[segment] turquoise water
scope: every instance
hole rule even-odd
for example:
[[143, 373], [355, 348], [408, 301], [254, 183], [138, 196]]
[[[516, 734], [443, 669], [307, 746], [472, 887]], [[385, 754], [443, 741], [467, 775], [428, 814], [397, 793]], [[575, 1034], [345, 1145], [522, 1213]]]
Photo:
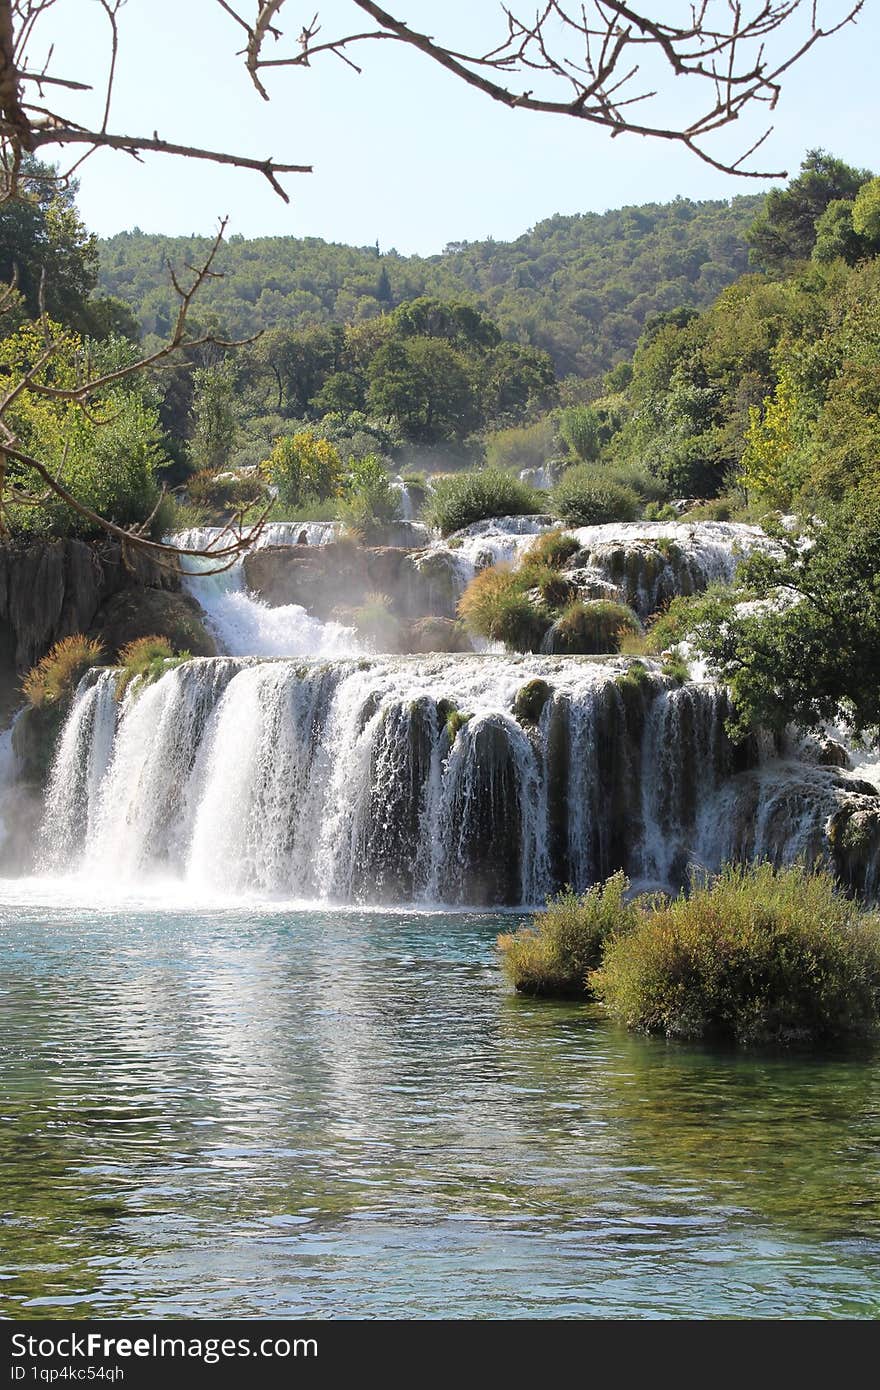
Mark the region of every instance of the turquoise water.
[[113, 911], [17, 904], [7, 895], [0, 903], [0, 1309], [3, 1317], [170, 1316], [876, 1316], [880, 1310], [880, 1061], [875, 1054], [829, 1058], [744, 1056], [628, 1036], [583, 1007], [521, 1000], [507, 991], [495, 963], [494, 936], [509, 917], [247, 909], [205, 912]]

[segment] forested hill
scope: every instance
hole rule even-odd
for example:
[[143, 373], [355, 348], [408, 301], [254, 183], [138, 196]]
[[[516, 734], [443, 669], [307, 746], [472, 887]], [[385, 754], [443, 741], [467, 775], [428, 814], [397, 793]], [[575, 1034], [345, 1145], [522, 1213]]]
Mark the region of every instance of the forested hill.
[[[513, 242], [452, 243], [439, 255], [426, 258], [328, 243], [318, 239], [230, 237], [217, 262], [225, 277], [207, 285], [200, 299], [200, 315], [211, 312], [231, 335], [242, 336], [282, 323], [300, 326], [331, 321], [350, 322], [373, 318], [407, 300], [423, 295], [472, 300], [487, 308], [507, 338], [549, 350], [559, 374], [595, 375], [632, 352], [646, 317], [682, 305], [704, 308], [748, 267], [745, 232], [764, 200], [759, 196], [738, 196], [730, 202], [686, 200], [571, 216], [553, 215]], [[148, 235], [136, 229], [100, 243], [101, 289], [128, 302], [146, 333], [167, 333], [173, 306], [166, 263], [194, 263], [208, 244], [207, 238]]]

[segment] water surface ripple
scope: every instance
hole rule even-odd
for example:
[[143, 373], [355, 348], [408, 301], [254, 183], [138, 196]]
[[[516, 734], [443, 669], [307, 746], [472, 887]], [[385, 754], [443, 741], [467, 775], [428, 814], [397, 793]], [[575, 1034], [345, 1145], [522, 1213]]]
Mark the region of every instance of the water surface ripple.
[[876, 1316], [880, 1308], [880, 1068], [876, 1055], [812, 1057], [747, 1056], [630, 1037], [578, 1006], [526, 1001], [509, 994], [494, 963], [499, 916], [245, 909], [211, 912], [91, 911], [22, 903], [0, 898], [0, 1314], [7, 1317], [166, 1316], [505, 1317], [588, 1316]]

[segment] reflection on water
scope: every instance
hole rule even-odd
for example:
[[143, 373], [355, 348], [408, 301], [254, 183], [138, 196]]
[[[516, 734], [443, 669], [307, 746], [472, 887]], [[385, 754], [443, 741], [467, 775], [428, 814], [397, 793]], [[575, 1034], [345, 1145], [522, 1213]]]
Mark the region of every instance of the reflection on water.
[[833, 1058], [747, 1057], [626, 1036], [580, 1006], [524, 1001], [508, 994], [495, 967], [493, 944], [499, 918], [345, 912], [76, 913], [6, 903], [0, 919], [0, 1315], [293, 1316], [877, 1315], [880, 1304], [880, 1065], [872, 1055]]

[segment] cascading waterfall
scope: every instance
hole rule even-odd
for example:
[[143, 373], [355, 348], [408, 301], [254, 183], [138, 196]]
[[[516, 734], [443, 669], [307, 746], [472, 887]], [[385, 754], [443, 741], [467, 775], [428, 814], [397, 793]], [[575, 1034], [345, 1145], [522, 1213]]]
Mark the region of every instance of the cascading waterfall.
[[[311, 615], [300, 605], [269, 606], [247, 591], [243, 578], [241, 557], [228, 568], [213, 572], [211, 559], [192, 556], [182, 560], [187, 572], [185, 586], [204, 611], [207, 625], [223, 652], [236, 656], [305, 656], [330, 657], [356, 655], [361, 649], [353, 629], [336, 622], [323, 622]], [[298, 544], [321, 545], [330, 543], [338, 533], [338, 524], [333, 522], [311, 523], [272, 523], [265, 526], [254, 543], [254, 548]], [[202, 550], [223, 544], [224, 531], [216, 527], [204, 527], [178, 533], [170, 539], [183, 549]]]
[[[772, 548], [773, 544], [758, 527], [737, 523], [632, 522], [563, 528], [579, 542], [580, 550], [565, 567], [583, 598], [610, 598], [630, 604], [643, 619], [654, 613], [675, 594], [700, 592], [716, 581], [730, 582], [741, 557], [756, 549]], [[560, 524], [548, 515], [495, 518], [468, 526], [433, 548], [433, 555], [445, 555], [461, 591], [476, 573], [490, 564], [507, 564], [516, 569], [536, 537]]]
[[[800, 820], [787, 823], [769, 799], [762, 817], [761, 787], [773, 784], [756, 748], [734, 749], [724, 732], [726, 696], [710, 685], [674, 688], [657, 674], [640, 682], [625, 681], [626, 659], [440, 656], [298, 663], [291, 660], [198, 659], [182, 664], [142, 690], [134, 681], [119, 706], [112, 671], [83, 681], [61, 737], [47, 797], [38, 871], [136, 885], [171, 876], [197, 893], [256, 894], [341, 903], [514, 904], [538, 902], [567, 882], [579, 890], [621, 867], [637, 882], [678, 885], [694, 862], [714, 869], [730, 854], [748, 822], [747, 856], [789, 857], [823, 830], [828, 811], [824, 768], [811, 791], [799, 788]], [[518, 689], [538, 678], [551, 690], [536, 724], [517, 721], [512, 710]]]

